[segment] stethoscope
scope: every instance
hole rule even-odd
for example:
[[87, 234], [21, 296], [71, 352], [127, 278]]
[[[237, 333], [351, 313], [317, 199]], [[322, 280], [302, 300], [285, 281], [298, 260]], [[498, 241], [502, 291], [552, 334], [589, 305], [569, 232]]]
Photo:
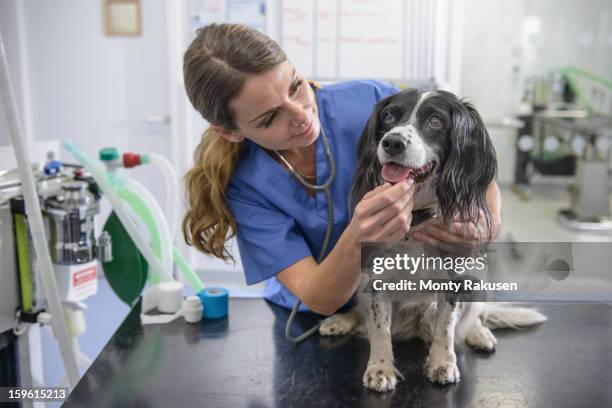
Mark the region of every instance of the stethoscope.
[[[326, 157], [330, 168], [330, 172], [326, 181], [320, 185], [313, 184], [304, 179], [283, 156], [276, 149], [274, 152], [287, 167], [294, 178], [304, 187], [318, 192], [323, 191], [325, 195], [327, 203], [328, 222], [322, 246], [318, 258], [319, 265], [324, 257], [330, 239], [334, 218], [332, 197], [329, 188], [335, 177], [335, 164], [325, 132], [321, 122], [321, 135], [323, 142]], [[298, 343], [306, 339], [315, 333], [319, 328], [320, 322], [302, 334], [296, 337], [292, 337], [290, 333], [290, 329], [298, 309], [302, 302], [298, 299], [292, 310], [286, 325], [285, 332], [285, 338], [291, 342]]]

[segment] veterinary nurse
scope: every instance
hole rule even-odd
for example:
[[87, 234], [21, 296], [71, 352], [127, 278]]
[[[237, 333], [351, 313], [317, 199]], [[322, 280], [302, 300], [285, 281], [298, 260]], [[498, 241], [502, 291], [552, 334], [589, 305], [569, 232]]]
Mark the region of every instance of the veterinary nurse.
[[[414, 187], [411, 180], [376, 187], [359, 202], [351, 220], [348, 210], [348, 197], [357, 158], [357, 143], [374, 105], [398, 90], [378, 81], [354, 81], [322, 87], [311, 84], [295, 69], [275, 42], [258, 31], [243, 25], [213, 24], [200, 29], [184, 56], [184, 82], [189, 99], [195, 108], [210, 124], [195, 152], [195, 164], [186, 176], [187, 212], [183, 222], [183, 231], [187, 241], [203, 252], [224, 259], [231, 258], [225, 242], [235, 233], [247, 283], [252, 284], [268, 279], [265, 298], [290, 309], [298, 298], [303, 301], [301, 309], [329, 315], [348, 302], [356, 289], [360, 276], [360, 241], [398, 242], [409, 231]], [[313, 184], [322, 184], [327, 180], [330, 170], [321, 135], [325, 132], [336, 167], [336, 175], [330, 188], [334, 213], [333, 227], [325, 260], [317, 263], [328, 221], [326, 195], [306, 189], [291, 176], [287, 165], [279, 154], [305, 179]], [[416, 239], [454, 241], [466, 238], [431, 224]], [[500, 201], [497, 185], [490, 187], [489, 206], [498, 220]]]

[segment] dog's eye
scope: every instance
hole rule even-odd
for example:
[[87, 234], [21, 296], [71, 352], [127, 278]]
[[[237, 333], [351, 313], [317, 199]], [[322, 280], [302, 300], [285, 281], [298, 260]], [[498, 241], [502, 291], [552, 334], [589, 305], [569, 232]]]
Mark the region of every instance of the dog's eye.
[[387, 112], [384, 116], [383, 121], [386, 124], [390, 124], [394, 122], [395, 121], [395, 117], [394, 116], [391, 112]]
[[435, 129], [439, 129], [442, 128], [443, 124], [442, 120], [436, 116], [432, 116], [429, 120], [429, 126]]

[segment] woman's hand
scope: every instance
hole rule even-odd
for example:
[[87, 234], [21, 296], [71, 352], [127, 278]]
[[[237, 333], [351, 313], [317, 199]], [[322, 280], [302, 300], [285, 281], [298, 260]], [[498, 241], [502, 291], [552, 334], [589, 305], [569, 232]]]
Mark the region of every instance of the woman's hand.
[[386, 183], [377, 187], [365, 194], [361, 201], [357, 204], [349, 226], [360, 242], [381, 242], [393, 244], [403, 238], [409, 231], [412, 218], [414, 183], [413, 179], [407, 179], [393, 185]]
[[[480, 220], [477, 224], [470, 222], [461, 222], [457, 219], [447, 226], [442, 222], [436, 219], [426, 222], [420, 230], [413, 233], [412, 237], [417, 240], [431, 244], [435, 244], [440, 242], [457, 243], [467, 243], [465, 242], [478, 243], [488, 241], [488, 235], [483, 211], [481, 209], [480, 214]], [[499, 233], [500, 225], [494, 222], [492, 226], [492, 236], [496, 238]]]
[[491, 212], [492, 220], [491, 231], [488, 231], [484, 216], [484, 212], [480, 210], [479, 222], [475, 224], [470, 222], [461, 222], [456, 219], [447, 226], [443, 223], [437, 220], [432, 220], [425, 223], [422, 229], [415, 231], [412, 237], [420, 241], [431, 244], [442, 242], [452, 242], [450, 243], [467, 242], [478, 243], [490, 240], [491, 241], [497, 239], [501, 230], [501, 195], [498, 187], [496, 183], [492, 183], [487, 190], [487, 204]]

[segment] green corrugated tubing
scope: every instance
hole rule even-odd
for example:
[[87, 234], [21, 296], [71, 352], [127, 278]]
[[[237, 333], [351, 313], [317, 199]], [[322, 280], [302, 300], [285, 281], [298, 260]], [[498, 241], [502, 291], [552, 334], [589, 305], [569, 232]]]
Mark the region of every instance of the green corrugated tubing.
[[[154, 251], [158, 258], [161, 259], [161, 252], [159, 232], [154, 218], [149, 209], [141, 198], [132, 192], [123, 188], [119, 187], [117, 191], [120, 197], [125, 200], [147, 225], [151, 234], [151, 239]], [[182, 273], [186, 280], [195, 291], [199, 292], [204, 289], [204, 285], [183, 256], [174, 246], [173, 248], [173, 260]], [[160, 277], [153, 271], [151, 278], [151, 284], [159, 283]]]

